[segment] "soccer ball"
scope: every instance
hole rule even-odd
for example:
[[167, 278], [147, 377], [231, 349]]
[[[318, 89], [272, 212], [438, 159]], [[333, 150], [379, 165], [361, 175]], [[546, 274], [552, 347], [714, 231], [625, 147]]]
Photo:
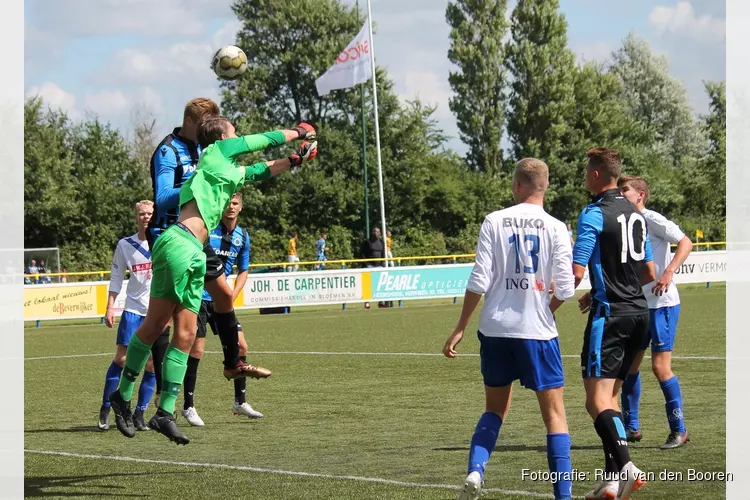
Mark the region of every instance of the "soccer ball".
[[211, 66], [216, 75], [220, 78], [226, 80], [234, 80], [243, 74], [247, 69], [247, 56], [239, 47], [231, 45], [223, 47], [216, 52], [212, 59]]

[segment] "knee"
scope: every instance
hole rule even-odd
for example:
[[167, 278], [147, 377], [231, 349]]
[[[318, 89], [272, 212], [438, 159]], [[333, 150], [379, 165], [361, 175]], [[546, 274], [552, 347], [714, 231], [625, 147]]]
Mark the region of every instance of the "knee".
[[155, 371], [153, 359], [154, 358], [150, 357], [146, 365], [145, 370], [149, 372], [154, 373]]
[[198, 347], [197, 346], [193, 346], [190, 353], [190, 357], [192, 357], [198, 359], [202, 359], [202, 357], [204, 353], [204, 349], [202, 346]]
[[126, 355], [124, 354], [120, 355], [118, 354], [114, 357], [113, 361], [116, 365], [122, 368], [125, 364]]
[[661, 382], [670, 379], [673, 375], [670, 364], [661, 360], [655, 360], [652, 364], [652, 370], [657, 379]]
[[590, 416], [595, 420], [599, 413], [598, 408], [599, 410], [599, 407], [595, 399], [593, 398], [588, 398], [587, 397], [585, 407], [586, 405], [586, 409]]

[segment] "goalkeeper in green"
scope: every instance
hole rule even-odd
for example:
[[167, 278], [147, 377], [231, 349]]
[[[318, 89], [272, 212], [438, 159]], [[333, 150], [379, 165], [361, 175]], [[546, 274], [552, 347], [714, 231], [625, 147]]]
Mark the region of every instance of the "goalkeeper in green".
[[[188, 357], [196, 335], [197, 317], [201, 303], [206, 269], [206, 258], [203, 247], [210, 231], [217, 227], [233, 195], [246, 183], [261, 181], [312, 159], [317, 155], [317, 142], [303, 142], [297, 152], [285, 159], [257, 163], [248, 167], [239, 166], [236, 158], [244, 154], [280, 145], [298, 139], [315, 139], [316, 132], [313, 126], [303, 123], [293, 130], [282, 130], [247, 136], [237, 137], [234, 126], [224, 117], [207, 118], [199, 127], [198, 139], [203, 151], [196, 170], [180, 189], [180, 214], [178, 222], [166, 229], [156, 241], [152, 250], [152, 280], [149, 306], [145, 320], [130, 341], [118, 390], [111, 393], [110, 400], [118, 430], [127, 437], [134, 437], [136, 432], [130, 407], [134, 383], [149, 358], [152, 344], [173, 319], [173, 334], [162, 365], [162, 392], [157, 412], [149, 422], [149, 427], [179, 444], [189, 444], [189, 438], [178, 429], [174, 418], [174, 407], [186, 372]], [[224, 368], [224, 376], [230, 380], [248, 375], [249, 365], [239, 363], [235, 368]], [[224, 349], [239, 348], [236, 341], [225, 343]]]

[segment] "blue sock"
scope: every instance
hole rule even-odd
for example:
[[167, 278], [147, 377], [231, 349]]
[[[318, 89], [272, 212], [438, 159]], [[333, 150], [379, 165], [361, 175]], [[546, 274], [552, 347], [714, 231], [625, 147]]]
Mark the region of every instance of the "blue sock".
[[[550, 472], [556, 473], [559, 479], [553, 483], [554, 495], [556, 500], [572, 498], [572, 464], [570, 456], [571, 444], [570, 434], [555, 433], [557, 434], [547, 434], [547, 455]], [[565, 474], [566, 478], [561, 479]]]
[[471, 442], [468, 467], [468, 473], [476, 471], [483, 477], [485, 468], [496, 443], [500, 428], [502, 424], [502, 420], [497, 414], [490, 412], [485, 412], [480, 418], [475, 429]]
[[666, 402], [665, 407], [670, 429], [673, 431], [685, 432], [681, 392], [678, 377], [674, 376], [672, 378], [660, 383]]
[[639, 417], [639, 411], [641, 392], [641, 388], [640, 371], [633, 374], [629, 374], [623, 384], [622, 387], [621, 401], [623, 418], [626, 429], [635, 431], [640, 428]]
[[145, 412], [154, 393], [155, 389], [156, 376], [154, 372], [143, 371], [144, 372], [139, 389], [136, 409]]
[[109, 395], [117, 389], [122, 371], [122, 367], [118, 366], [114, 361], [112, 361], [107, 371], [102, 399], [104, 407], [110, 407]]

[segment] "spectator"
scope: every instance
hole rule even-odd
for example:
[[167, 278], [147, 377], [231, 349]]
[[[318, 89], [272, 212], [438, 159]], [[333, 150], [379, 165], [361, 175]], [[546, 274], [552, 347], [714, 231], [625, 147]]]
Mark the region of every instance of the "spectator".
[[571, 244], [574, 244], [573, 231], [570, 223], [567, 223], [567, 227], [569, 238], [570, 236]]
[[62, 272], [63, 273], [60, 277], [60, 283], [67, 283], [67, 269], [63, 267]]
[[386, 255], [388, 260], [387, 265], [391, 267], [395, 267], [395, 263], [393, 260], [393, 255], [391, 250], [392, 248], [392, 235], [391, 231], [387, 231], [386, 236]]
[[44, 274], [49, 272], [45, 265], [45, 261], [44, 260], [40, 260], [39, 265], [39, 273], [43, 275], [43, 276], [39, 277], [42, 284], [49, 284], [51, 283], [51, 279], [49, 276], [45, 276]]
[[37, 275], [35, 276], [28, 276], [30, 283], [37, 284], [39, 283], [38, 278], [39, 268], [36, 261], [32, 259], [26, 271], [30, 275]]
[[[296, 247], [298, 235], [297, 231], [292, 231], [290, 234], [291, 237], [288, 241], [288, 263], [294, 263], [299, 262]], [[292, 272], [296, 272], [299, 267], [298, 263], [293, 266], [289, 266], [288, 271]]]
[[315, 245], [316, 247], [317, 260], [321, 264], [316, 265], [314, 269], [317, 270], [324, 270], [325, 266], [327, 246], [326, 240], [327, 240], [327, 232], [320, 232], [320, 239], [316, 241]]
[[[361, 250], [361, 255], [363, 259], [381, 259], [385, 258], [385, 246], [383, 241], [381, 238], [381, 230], [376, 226], [372, 231], [371, 237], [364, 241]], [[370, 268], [383, 266], [383, 261], [377, 261], [375, 262], [365, 262], [366, 268]], [[386, 307], [385, 303], [381, 301], [377, 304], [379, 308]], [[364, 304], [366, 309], [370, 308], [369, 301]]]

